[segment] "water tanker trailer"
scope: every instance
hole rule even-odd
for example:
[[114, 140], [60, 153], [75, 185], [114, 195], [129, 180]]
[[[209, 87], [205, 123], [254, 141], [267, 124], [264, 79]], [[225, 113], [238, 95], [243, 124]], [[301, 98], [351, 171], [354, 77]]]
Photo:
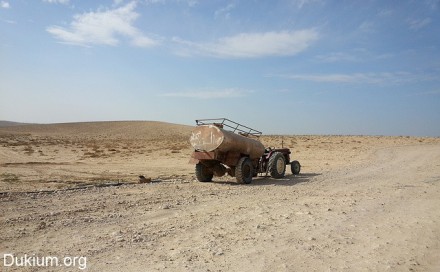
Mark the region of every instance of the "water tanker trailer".
[[216, 119], [210, 119], [196, 120], [197, 125], [193, 130], [189, 141], [194, 149], [190, 161], [196, 165], [195, 170], [197, 179], [201, 182], [211, 182], [214, 176], [220, 177], [226, 174], [236, 178], [237, 182], [242, 183], [251, 183], [252, 178], [260, 174], [270, 175], [274, 178], [282, 178], [285, 174], [286, 165], [290, 165], [293, 175], [299, 174], [301, 166], [298, 161], [290, 161], [290, 157], [291, 151], [287, 148], [276, 149], [271, 147], [267, 148], [259, 141], [261, 132], [245, 126], [225, 118], [220, 118]]

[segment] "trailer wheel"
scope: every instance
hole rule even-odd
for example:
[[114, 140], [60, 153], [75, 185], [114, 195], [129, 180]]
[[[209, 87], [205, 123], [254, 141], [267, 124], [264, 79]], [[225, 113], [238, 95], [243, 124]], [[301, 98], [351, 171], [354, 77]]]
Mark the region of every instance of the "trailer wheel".
[[251, 161], [250, 159], [246, 157], [242, 157], [238, 162], [236, 167], [235, 170], [235, 176], [238, 183], [243, 183], [247, 184], [251, 183], [254, 172], [253, 166]]
[[295, 160], [296, 161], [292, 161], [291, 164], [291, 170], [292, 174], [297, 175], [300, 173], [301, 166], [299, 162]]
[[197, 163], [195, 169], [196, 176], [198, 181], [203, 182], [211, 182], [213, 177], [213, 172], [207, 167], [201, 163]]
[[270, 175], [274, 178], [280, 178], [284, 177], [285, 173], [286, 164], [284, 156], [281, 152], [274, 152], [269, 159], [268, 163]]

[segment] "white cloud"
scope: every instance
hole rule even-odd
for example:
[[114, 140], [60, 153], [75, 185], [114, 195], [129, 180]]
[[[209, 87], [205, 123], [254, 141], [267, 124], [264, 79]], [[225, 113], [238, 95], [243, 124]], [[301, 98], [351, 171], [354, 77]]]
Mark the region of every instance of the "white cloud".
[[137, 47], [149, 47], [157, 45], [159, 42], [143, 35], [134, 35], [132, 38], [131, 44]]
[[161, 94], [160, 96], [167, 97], [193, 98], [196, 99], [216, 99], [229, 98], [242, 97], [247, 95], [253, 91], [242, 90], [240, 89], [231, 88], [229, 89], [220, 90], [214, 91], [195, 91], [181, 92], [177, 92]]
[[414, 74], [406, 72], [383, 72], [381, 73], [365, 73], [343, 74], [301, 74], [279, 75], [267, 75], [270, 77], [278, 77], [299, 80], [318, 82], [339, 83], [368, 84], [400, 84], [418, 82], [431, 80], [435, 80], [437, 78], [432, 75], [424, 75]]
[[360, 31], [370, 33], [375, 31], [375, 24], [373, 22], [367, 21], [363, 21], [365, 22], [362, 22], [360, 26], [358, 28]]
[[135, 12], [136, 2], [130, 2], [124, 6], [114, 9], [102, 11], [84, 13], [75, 15], [73, 20], [68, 28], [57, 26], [51, 26], [45, 29], [62, 42], [75, 45], [88, 46], [95, 44], [99, 44], [115, 46], [119, 43], [118, 36], [125, 36], [129, 38], [134, 46], [145, 47], [149, 47], [157, 45], [159, 41], [148, 37], [142, 34], [140, 30], [133, 26], [134, 21], [140, 16]]
[[3, 1], [0, 2], [0, 7], [6, 9], [10, 8], [10, 6], [9, 2]]
[[440, 0], [426, 0], [424, 1], [425, 3], [428, 7], [429, 8], [432, 10], [435, 10], [433, 11], [437, 10], [439, 3], [440, 5]]
[[418, 30], [430, 24], [432, 20], [430, 19], [432, 18], [423, 18], [425, 19], [420, 19], [408, 20], [408, 22], [410, 29], [414, 30]]
[[389, 9], [383, 9], [379, 11], [378, 14], [379, 17], [388, 17], [393, 14], [393, 10]]
[[181, 3], [190, 7], [193, 7], [199, 4], [198, 0], [142, 0], [147, 4], [159, 4], [174, 3], [181, 4]]
[[197, 5], [198, 4], [198, 0], [187, 0], [187, 3], [189, 7], [193, 7]]
[[165, 3], [165, 0], [146, 0], [145, 2], [148, 4], [160, 4], [158, 3], [163, 4]]
[[125, 1], [123, 0], [113, 0], [113, 4], [116, 6], [117, 6], [123, 3]]
[[58, 3], [61, 4], [68, 4], [70, 0], [43, 0], [44, 2], [56, 4]]
[[215, 18], [224, 17], [222, 18], [228, 19], [230, 17], [230, 13], [235, 7], [236, 6], [235, 3], [231, 3], [226, 6], [215, 11], [214, 14]]
[[307, 81], [326, 82], [346, 83], [351, 82], [355, 82], [364, 81], [367, 77], [363, 74], [354, 74], [350, 75], [346, 74], [329, 74], [325, 75], [319, 74], [321, 75], [311, 74], [300, 74], [296, 75], [291, 75], [285, 76], [286, 78], [293, 79], [303, 80]]
[[212, 56], [222, 58], [255, 58], [271, 56], [292, 56], [307, 49], [312, 43], [318, 39], [318, 33], [312, 29], [307, 29], [296, 31], [267, 32], [259, 33], [243, 33], [232, 36], [221, 38], [214, 42], [200, 42], [200, 43], [188, 41], [173, 37], [173, 41], [186, 47], [184, 51], [177, 52], [182, 55], [189, 55], [198, 54]]
[[387, 53], [380, 54], [376, 54], [360, 47], [349, 52], [333, 52], [325, 54], [318, 55], [315, 57], [317, 61], [330, 63], [335, 62], [361, 62], [375, 60], [379, 60], [389, 58], [393, 56], [393, 54]]
[[316, 2], [320, 3], [322, 1], [320, 0], [293, 0], [293, 3], [300, 9], [304, 6], [308, 4], [312, 4], [312, 3]]
[[348, 53], [342, 52], [332, 52], [334, 53], [325, 54], [316, 56], [316, 59], [323, 62], [332, 62], [347, 61], [354, 62], [359, 61], [358, 57], [354, 55]]
[[440, 90], [435, 90], [433, 91], [417, 92], [407, 95], [409, 96], [435, 96], [440, 95]]
[[17, 24], [17, 22], [12, 20], [1, 19], [1, 21], [2, 21], [9, 24]]

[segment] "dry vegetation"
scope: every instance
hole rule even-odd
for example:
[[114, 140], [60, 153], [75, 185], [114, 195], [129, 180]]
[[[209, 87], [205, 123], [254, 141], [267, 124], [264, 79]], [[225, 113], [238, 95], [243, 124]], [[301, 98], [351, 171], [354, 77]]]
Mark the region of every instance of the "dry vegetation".
[[[137, 181], [138, 175], [145, 175], [156, 178], [165, 178], [175, 176], [188, 176], [192, 173], [186, 168], [190, 152], [188, 138], [191, 128], [184, 126], [167, 124], [156, 122], [104, 122], [102, 123], [64, 124], [54, 125], [32, 125], [16, 127], [0, 128], [0, 140], [1, 154], [0, 169], [7, 175], [14, 175], [19, 182], [8, 182], [11, 178], [1, 178], [0, 183], [0, 191], [13, 191], [70, 187], [90, 183], [114, 181], [129, 182]], [[174, 159], [178, 159], [178, 165], [175, 164]]]

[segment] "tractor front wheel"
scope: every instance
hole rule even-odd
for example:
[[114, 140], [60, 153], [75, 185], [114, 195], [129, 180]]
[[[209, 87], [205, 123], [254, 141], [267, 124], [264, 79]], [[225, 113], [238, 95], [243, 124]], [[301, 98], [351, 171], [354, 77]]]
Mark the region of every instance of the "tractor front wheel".
[[295, 160], [296, 161], [292, 161], [291, 164], [291, 170], [292, 174], [297, 175], [300, 173], [301, 166], [299, 162]]
[[284, 177], [285, 173], [286, 164], [284, 155], [280, 152], [274, 152], [269, 159], [268, 163], [270, 175], [274, 178], [280, 178]]
[[213, 177], [213, 172], [207, 167], [203, 164], [201, 163], [197, 163], [195, 169], [196, 176], [198, 181], [203, 182], [211, 182]]
[[235, 176], [238, 183], [243, 183], [248, 184], [252, 182], [252, 178], [254, 173], [252, 162], [249, 158], [245, 157], [241, 157], [236, 166], [235, 171]]

